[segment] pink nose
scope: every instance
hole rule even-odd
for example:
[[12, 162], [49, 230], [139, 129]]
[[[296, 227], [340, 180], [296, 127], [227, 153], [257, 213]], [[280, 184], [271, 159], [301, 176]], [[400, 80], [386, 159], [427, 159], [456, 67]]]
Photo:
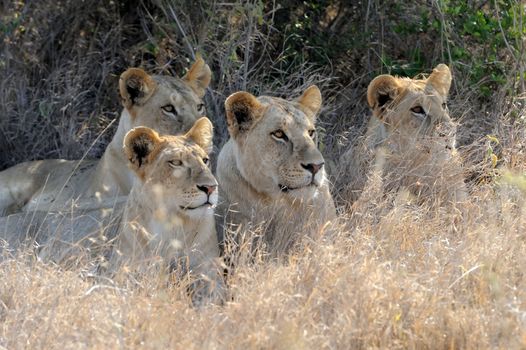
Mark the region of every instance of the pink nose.
[[206, 193], [208, 195], [210, 195], [216, 190], [217, 186], [218, 185], [197, 185], [197, 188], [202, 191]]
[[312, 163], [308, 164], [301, 164], [302, 167], [312, 173], [312, 175], [314, 175], [323, 167], [324, 163], [322, 162], [323, 163], [316, 164]]

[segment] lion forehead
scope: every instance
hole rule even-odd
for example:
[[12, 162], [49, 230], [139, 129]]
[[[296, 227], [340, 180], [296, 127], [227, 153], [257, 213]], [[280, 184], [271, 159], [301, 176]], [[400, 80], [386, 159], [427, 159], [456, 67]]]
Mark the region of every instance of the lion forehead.
[[178, 95], [179, 95], [186, 99], [190, 98], [193, 99], [195, 98], [195, 94], [191, 88], [186, 82], [179, 78], [175, 77], [155, 75], [153, 77], [160, 87], [170, 91], [176, 91]]
[[267, 124], [275, 123], [274, 127], [279, 127], [287, 129], [299, 128], [300, 129], [306, 129], [313, 128], [314, 126], [313, 122], [308, 118], [303, 111], [296, 107], [294, 103], [279, 98], [263, 97], [261, 101], [267, 103], [264, 121], [265, 119]]
[[152, 152], [151, 158], [159, 161], [165, 159], [169, 159], [190, 160], [195, 159], [202, 158], [206, 156], [206, 152], [197, 145], [190, 142], [185, 142], [175, 138], [173, 140], [167, 141], [162, 142], [160, 146]]

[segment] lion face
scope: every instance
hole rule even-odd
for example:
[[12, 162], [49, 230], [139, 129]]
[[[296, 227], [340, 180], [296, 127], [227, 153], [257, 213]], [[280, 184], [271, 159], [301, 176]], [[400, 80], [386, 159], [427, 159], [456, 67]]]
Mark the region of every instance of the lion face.
[[127, 133], [124, 143], [124, 148], [130, 162], [130, 166], [138, 175], [143, 196], [152, 198], [152, 207], [156, 215], [164, 216], [168, 219], [176, 214], [188, 217], [201, 217], [205, 215], [213, 215], [213, 211], [218, 199], [217, 182], [209, 168], [208, 154], [212, 149], [212, 123], [204, 117], [197, 121], [185, 135], [179, 136], [161, 136], [151, 129], [144, 127], [137, 127]]
[[243, 177], [259, 192], [273, 197], [278, 196], [290, 196], [294, 198], [306, 198], [314, 196], [319, 188], [325, 181], [324, 158], [316, 146], [317, 138], [315, 127], [315, 116], [321, 106], [321, 95], [319, 89], [315, 86], [311, 86], [298, 99], [291, 101], [278, 98], [266, 97], [257, 98], [246, 92], [237, 92], [230, 96], [225, 103], [229, 132], [235, 143], [237, 165]]
[[211, 76], [210, 67], [199, 57], [183, 78], [157, 75], [150, 76], [140, 68], [130, 68], [120, 76], [119, 88], [123, 106], [130, 115], [131, 125], [127, 125], [129, 129], [136, 126], [144, 126], [154, 129], [160, 133], [169, 135], [180, 134], [190, 129], [195, 121], [206, 114], [205, 108], [202, 99], [210, 82]]
[[373, 111], [373, 115], [385, 125], [392, 142], [402, 149], [418, 140], [423, 141], [430, 147], [437, 146], [441, 149], [454, 150], [455, 146], [457, 124], [450, 118], [447, 106], [447, 97], [451, 84], [451, 74], [449, 69], [445, 64], [440, 64], [427, 79], [417, 79], [399, 78], [388, 75], [382, 75], [374, 79], [368, 87], [368, 102]]

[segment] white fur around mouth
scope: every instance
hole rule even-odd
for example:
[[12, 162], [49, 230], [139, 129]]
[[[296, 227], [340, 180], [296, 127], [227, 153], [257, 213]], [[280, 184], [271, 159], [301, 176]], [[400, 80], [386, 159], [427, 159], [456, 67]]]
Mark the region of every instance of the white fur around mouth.
[[294, 188], [283, 185], [278, 185], [279, 187], [281, 192], [286, 192], [303, 189], [311, 187], [318, 187], [318, 185], [316, 183], [312, 182], [309, 184], [304, 186], [296, 187]]
[[216, 207], [216, 205], [211, 203], [208, 201], [204, 203], [195, 207], [185, 206], [183, 206], [179, 207], [183, 210], [193, 210], [203, 208], [212, 208], [212, 209]]

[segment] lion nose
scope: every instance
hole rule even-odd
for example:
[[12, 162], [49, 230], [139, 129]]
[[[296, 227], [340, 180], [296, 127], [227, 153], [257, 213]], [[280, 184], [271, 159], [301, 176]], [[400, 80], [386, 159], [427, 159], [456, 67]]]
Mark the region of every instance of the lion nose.
[[302, 167], [312, 173], [312, 175], [314, 175], [323, 167], [324, 163], [322, 162], [323, 163], [316, 164], [312, 163], [306, 164], [301, 164]]
[[197, 185], [197, 188], [202, 191], [206, 193], [208, 195], [210, 195], [216, 190], [217, 186], [218, 185]]

